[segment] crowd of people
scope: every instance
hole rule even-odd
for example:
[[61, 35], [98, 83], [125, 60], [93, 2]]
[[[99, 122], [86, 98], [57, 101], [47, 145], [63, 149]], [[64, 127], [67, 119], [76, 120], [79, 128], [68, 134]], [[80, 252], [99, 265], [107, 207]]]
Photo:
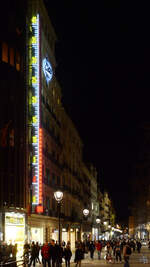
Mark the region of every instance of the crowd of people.
[[[75, 248], [76, 246], [74, 259], [75, 265], [81, 267], [81, 261], [85, 258], [85, 254], [89, 253], [90, 259], [93, 260], [94, 256], [99, 260], [101, 259], [101, 255], [102, 249], [105, 253], [106, 262], [119, 262], [121, 263], [124, 259], [124, 267], [129, 267], [129, 258], [133, 250], [134, 253], [136, 249], [139, 254], [141, 249], [142, 245], [139, 240], [112, 240], [108, 241], [104, 240], [96, 241], [91, 241], [87, 240], [83, 242], [79, 241], [76, 241]], [[30, 244], [26, 242], [24, 245], [24, 249], [22, 258], [26, 263], [29, 267], [33, 266], [34, 267], [36, 266], [36, 263], [43, 264], [43, 267], [58, 267], [62, 266], [63, 259], [64, 260], [66, 267], [70, 267], [70, 262], [72, 255], [72, 253], [69, 240], [67, 243], [64, 240], [60, 245], [52, 239], [50, 242], [46, 242], [42, 245], [34, 241]], [[0, 262], [4, 261], [5, 259], [9, 259], [10, 257], [14, 260], [16, 260], [17, 250], [17, 244], [14, 245], [10, 244], [8, 245], [4, 243], [0, 245]], [[148, 243], [149, 247], [150, 247], [150, 242]]]
[[15, 261], [16, 260], [17, 250], [17, 244], [14, 245], [5, 243], [5, 242], [1, 243], [0, 244], [0, 262], [4, 261], [11, 258], [11, 259]]

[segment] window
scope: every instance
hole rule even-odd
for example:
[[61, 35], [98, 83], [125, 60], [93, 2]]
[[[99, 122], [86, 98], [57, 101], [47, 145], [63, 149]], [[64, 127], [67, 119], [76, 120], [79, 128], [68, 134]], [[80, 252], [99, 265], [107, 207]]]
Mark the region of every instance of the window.
[[17, 71], [20, 71], [20, 56], [19, 52], [16, 52], [16, 67]]
[[49, 209], [50, 209], [50, 201], [49, 197], [46, 197], [46, 208]]
[[48, 169], [46, 169], [46, 175], [47, 185], [50, 185], [50, 170]]
[[60, 178], [61, 177], [57, 176], [57, 185], [60, 186]]
[[52, 177], [52, 185], [55, 185], [56, 181], [55, 180], [55, 174], [53, 172]]
[[12, 48], [10, 48], [10, 65], [14, 66], [14, 49]]
[[8, 63], [8, 45], [5, 43], [3, 43], [2, 46], [2, 61]]
[[94, 206], [92, 202], [92, 211], [94, 208]]

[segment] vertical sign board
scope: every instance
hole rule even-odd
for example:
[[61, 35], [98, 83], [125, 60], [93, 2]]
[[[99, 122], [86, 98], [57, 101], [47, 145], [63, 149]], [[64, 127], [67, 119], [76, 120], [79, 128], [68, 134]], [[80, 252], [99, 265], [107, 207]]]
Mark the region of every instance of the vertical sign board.
[[42, 205], [42, 130], [40, 127], [40, 63], [39, 65], [40, 59], [40, 39], [39, 14], [36, 14], [38, 15], [32, 17], [31, 22], [30, 31], [31, 35], [30, 39], [30, 43], [29, 64], [30, 68], [29, 72], [32, 72], [30, 82], [32, 90], [30, 97], [29, 102], [31, 106], [30, 110], [31, 114], [30, 113], [31, 122], [32, 156], [31, 162], [32, 172], [32, 205], [36, 206], [41, 205]]

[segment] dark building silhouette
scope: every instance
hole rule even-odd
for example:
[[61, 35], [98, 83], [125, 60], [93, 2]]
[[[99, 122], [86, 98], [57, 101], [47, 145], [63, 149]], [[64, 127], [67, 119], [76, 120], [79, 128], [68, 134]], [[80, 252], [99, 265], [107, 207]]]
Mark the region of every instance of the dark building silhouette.
[[1, 219], [0, 238], [1, 240], [5, 239], [6, 230], [4, 230], [6, 221], [9, 220], [9, 216], [6, 215], [8, 211], [13, 210], [23, 211], [25, 207], [25, 190], [26, 180], [25, 182], [26, 172], [25, 164], [26, 138], [26, 125], [25, 121], [26, 119], [25, 96], [26, 92], [25, 87], [25, 71], [24, 67], [25, 57], [25, 39], [26, 37], [25, 32], [26, 18], [25, 14], [26, 10], [26, 1], [22, 0], [23, 1], [15, 0], [14, 1], [8, 0], [2, 2], [0, 13], [0, 90], [0, 203]]
[[144, 238], [149, 238], [149, 234], [150, 214], [150, 123], [145, 123], [141, 125], [140, 126], [138, 130], [138, 142], [139, 146], [138, 148], [136, 164], [134, 165], [133, 172], [133, 177], [130, 183], [131, 187], [131, 193], [132, 197], [131, 202], [131, 206], [130, 208], [132, 217], [134, 217], [134, 220], [132, 219], [134, 222], [134, 227], [132, 222], [132, 234], [136, 235], [137, 237]]

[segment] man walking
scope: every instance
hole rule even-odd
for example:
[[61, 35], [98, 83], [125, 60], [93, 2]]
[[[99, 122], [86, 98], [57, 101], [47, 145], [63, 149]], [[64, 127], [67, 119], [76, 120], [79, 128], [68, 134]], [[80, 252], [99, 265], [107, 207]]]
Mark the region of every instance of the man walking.
[[98, 256], [99, 261], [101, 257], [102, 245], [99, 239], [98, 242], [96, 244], [96, 248], [98, 255]]
[[131, 254], [131, 248], [128, 242], [124, 247], [123, 249], [123, 253], [125, 264], [124, 262], [124, 267], [130, 267], [129, 262], [129, 258]]
[[47, 267], [46, 266], [48, 263], [48, 267], [50, 267], [50, 248], [48, 244], [48, 242], [46, 242], [42, 248], [41, 254], [42, 254], [43, 267]]

